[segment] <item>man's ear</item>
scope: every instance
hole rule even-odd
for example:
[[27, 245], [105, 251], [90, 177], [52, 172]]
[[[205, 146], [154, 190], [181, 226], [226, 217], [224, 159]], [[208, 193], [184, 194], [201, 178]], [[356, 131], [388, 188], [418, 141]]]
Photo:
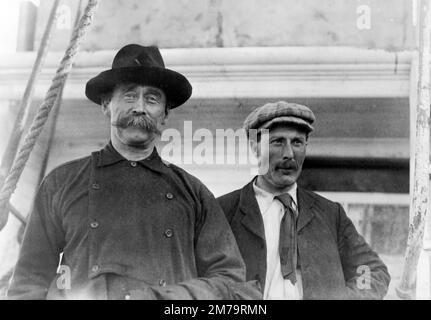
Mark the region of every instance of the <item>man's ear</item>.
[[168, 117], [169, 116], [165, 115], [162, 120], [161, 123], [161, 125], [166, 125], [168, 118]]
[[259, 151], [260, 151], [259, 144], [255, 139], [250, 139], [249, 142], [251, 149], [254, 155], [254, 156], [258, 158], [260, 156]]
[[103, 98], [101, 102], [101, 105], [102, 111], [104, 115], [109, 117], [110, 115], [110, 111], [109, 107], [110, 99]]
[[169, 106], [166, 106], [165, 112], [161, 122], [162, 125], [164, 125], [168, 122], [168, 118], [170, 111]]

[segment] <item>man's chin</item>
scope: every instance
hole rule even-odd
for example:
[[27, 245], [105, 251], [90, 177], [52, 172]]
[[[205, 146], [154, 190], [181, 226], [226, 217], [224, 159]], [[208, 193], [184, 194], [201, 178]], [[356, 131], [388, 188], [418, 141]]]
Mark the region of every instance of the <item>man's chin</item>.
[[148, 148], [151, 144], [151, 141], [147, 140], [143, 141], [134, 140], [125, 141], [127, 142], [125, 143], [130, 147], [136, 148], [139, 149], [144, 149]]
[[146, 133], [148, 134], [130, 135], [123, 135], [122, 139], [121, 139], [123, 143], [131, 147], [138, 148], [146, 148], [152, 144], [154, 144], [155, 138], [156, 140], [156, 135], [152, 133]]
[[283, 176], [278, 178], [277, 181], [277, 183], [278, 187], [283, 188], [285, 188], [291, 186], [296, 182], [297, 178], [296, 176], [292, 175], [283, 175]]
[[156, 135], [151, 133], [145, 136], [131, 137], [128, 139], [130, 144], [135, 145], [147, 145], [153, 143], [156, 139]]

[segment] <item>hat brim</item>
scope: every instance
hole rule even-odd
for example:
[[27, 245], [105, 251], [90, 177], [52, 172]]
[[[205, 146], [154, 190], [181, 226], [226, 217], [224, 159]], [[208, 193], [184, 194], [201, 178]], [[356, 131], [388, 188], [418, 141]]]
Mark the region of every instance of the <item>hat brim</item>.
[[134, 83], [153, 86], [163, 90], [170, 104], [170, 109], [175, 108], [186, 102], [190, 97], [192, 93], [192, 88], [188, 80], [181, 74], [169, 69], [154, 67], [137, 67], [128, 67], [112, 69], [102, 72], [97, 76], [89, 80], [86, 85], [85, 93], [88, 98], [97, 104], [101, 105], [101, 97], [105, 94], [111, 92], [118, 83]]
[[291, 116], [281, 116], [283, 117], [278, 117], [270, 120], [264, 123], [260, 126], [259, 125], [259, 129], [268, 129], [275, 125], [280, 124], [289, 124], [297, 126], [302, 128], [308, 133], [312, 132], [314, 129], [308, 122], [300, 118]]

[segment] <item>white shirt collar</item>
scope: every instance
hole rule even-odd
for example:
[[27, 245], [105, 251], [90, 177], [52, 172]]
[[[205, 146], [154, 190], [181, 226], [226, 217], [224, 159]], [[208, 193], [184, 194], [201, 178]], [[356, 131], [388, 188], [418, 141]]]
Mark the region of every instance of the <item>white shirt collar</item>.
[[[273, 201], [275, 196], [279, 195], [281, 193], [274, 194], [267, 191], [257, 186], [256, 183], [257, 179], [255, 179], [253, 184], [253, 188], [257, 199], [261, 207], [262, 212], [266, 211]], [[292, 198], [296, 207], [297, 209], [298, 207], [297, 196], [297, 183], [295, 182], [287, 192]]]

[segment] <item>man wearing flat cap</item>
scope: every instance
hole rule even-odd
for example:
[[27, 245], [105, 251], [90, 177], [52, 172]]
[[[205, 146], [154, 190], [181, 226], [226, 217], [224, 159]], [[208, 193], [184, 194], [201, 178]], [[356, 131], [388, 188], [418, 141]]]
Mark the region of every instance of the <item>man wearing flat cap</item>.
[[257, 279], [263, 289], [263, 299], [382, 299], [386, 294], [390, 278], [385, 265], [359, 234], [341, 206], [312, 192], [299, 188], [297, 184], [305, 157], [308, 135], [313, 129], [312, 125], [315, 120], [313, 112], [306, 106], [281, 101], [276, 103], [269, 103], [254, 110], [246, 119], [243, 126], [246, 131], [252, 150], [257, 155], [260, 172], [258, 176], [244, 187], [218, 198], [231, 226], [247, 268], [247, 279]]
[[99, 105], [110, 122], [110, 141], [104, 148], [86, 157], [66, 163], [55, 169], [44, 179], [38, 191], [8, 292], [8, 299], [228, 299], [261, 297], [259, 290], [245, 283], [245, 266], [233, 235], [221, 208], [209, 190], [197, 179], [176, 166], [163, 161], [154, 147], [169, 110], [182, 105], [191, 96], [192, 88], [185, 76], [166, 68], [159, 50], [155, 47], [145, 47], [133, 44], [123, 47], [115, 56], [111, 69], [101, 73], [87, 82], [85, 94], [90, 100]]

